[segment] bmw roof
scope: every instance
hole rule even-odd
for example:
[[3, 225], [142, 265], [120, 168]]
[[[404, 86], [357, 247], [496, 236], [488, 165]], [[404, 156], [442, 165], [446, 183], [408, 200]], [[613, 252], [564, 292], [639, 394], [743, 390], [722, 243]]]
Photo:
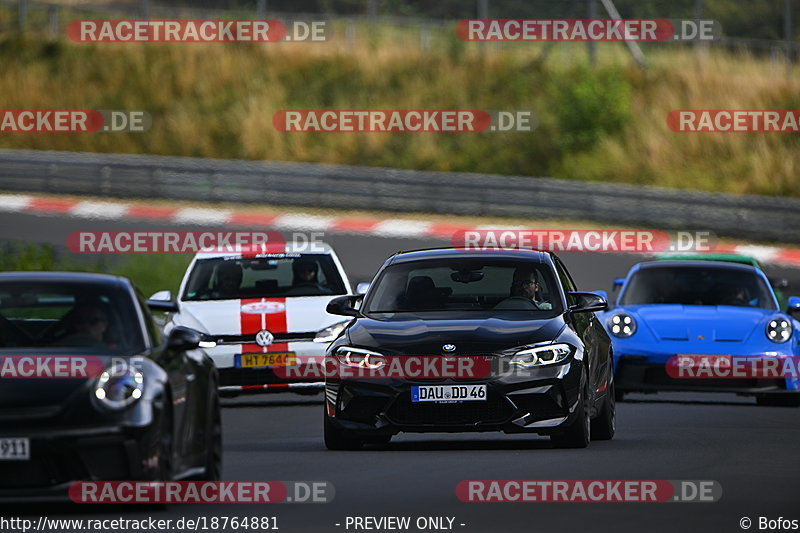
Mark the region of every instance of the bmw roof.
[[492, 249], [488, 250], [482, 249], [458, 248], [450, 247], [452, 248], [437, 248], [417, 250], [398, 252], [390, 258], [392, 263], [412, 262], [417, 260], [438, 259], [462, 259], [466, 258], [507, 259], [511, 258], [520, 259], [542, 263], [549, 262], [544, 258], [551, 253], [536, 250], [518, 249]]

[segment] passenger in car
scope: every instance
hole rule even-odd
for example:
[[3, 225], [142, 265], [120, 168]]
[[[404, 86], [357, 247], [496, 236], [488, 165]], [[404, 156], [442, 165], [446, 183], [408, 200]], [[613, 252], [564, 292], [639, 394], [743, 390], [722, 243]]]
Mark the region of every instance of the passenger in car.
[[68, 322], [69, 322], [70, 332], [54, 344], [61, 346], [88, 347], [107, 347], [104, 336], [108, 328], [108, 317], [106, 313], [100, 306], [92, 304], [79, 304], [70, 312]]
[[243, 271], [241, 266], [234, 262], [224, 262], [217, 268], [217, 289], [214, 296], [221, 298], [228, 298], [232, 299], [240, 297], [240, 288], [243, 278]]

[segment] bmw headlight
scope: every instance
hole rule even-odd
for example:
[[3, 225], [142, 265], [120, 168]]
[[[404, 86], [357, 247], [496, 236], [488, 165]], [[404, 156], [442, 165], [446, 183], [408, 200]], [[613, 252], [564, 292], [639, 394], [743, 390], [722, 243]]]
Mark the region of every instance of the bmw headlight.
[[324, 343], [331, 342], [337, 338], [345, 328], [349, 321], [344, 321], [332, 325], [319, 331], [314, 338], [314, 342]]
[[768, 323], [766, 329], [766, 334], [768, 339], [776, 343], [782, 343], [788, 341], [792, 334], [792, 326], [790, 321], [783, 317], [779, 316], [771, 319]]
[[609, 321], [609, 327], [612, 334], [617, 337], [622, 338], [626, 338], [631, 336], [636, 332], [637, 326], [633, 317], [625, 313], [617, 313]]
[[131, 367], [127, 367], [123, 369], [114, 368], [105, 370], [98, 378], [92, 390], [93, 398], [104, 407], [116, 411], [124, 409], [137, 401], [142, 397], [144, 390], [144, 377], [141, 371]]
[[337, 349], [335, 354], [340, 364], [350, 367], [372, 369], [377, 369], [382, 367], [386, 363], [384, 356], [378, 353], [363, 349], [346, 346], [342, 346]]
[[567, 344], [551, 344], [520, 350], [511, 359], [510, 364], [526, 368], [541, 366], [559, 363], [567, 359], [572, 352], [572, 347]]

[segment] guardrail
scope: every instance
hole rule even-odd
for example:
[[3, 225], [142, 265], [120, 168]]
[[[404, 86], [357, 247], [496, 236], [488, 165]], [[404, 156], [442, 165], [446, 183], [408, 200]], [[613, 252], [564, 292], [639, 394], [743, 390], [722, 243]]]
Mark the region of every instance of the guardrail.
[[126, 198], [152, 198], [217, 202], [234, 202], [346, 209], [361, 209], [485, 216], [575, 219], [669, 229], [710, 230], [720, 235], [769, 241], [800, 242], [800, 199], [696, 192], [641, 186], [561, 180], [550, 178], [461, 173], [416, 171], [381, 168], [300, 163], [205, 159], [180, 157], [17, 150], [0, 150], [0, 190]]

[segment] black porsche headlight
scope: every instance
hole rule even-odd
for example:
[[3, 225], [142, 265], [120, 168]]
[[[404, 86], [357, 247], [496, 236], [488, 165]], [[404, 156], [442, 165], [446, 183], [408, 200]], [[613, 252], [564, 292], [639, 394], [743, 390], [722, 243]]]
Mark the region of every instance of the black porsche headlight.
[[636, 332], [637, 326], [636, 322], [633, 317], [625, 313], [619, 313], [612, 316], [608, 323], [611, 334], [620, 338], [626, 338], [631, 336]]
[[107, 369], [99, 376], [92, 390], [92, 396], [99, 405], [109, 410], [118, 411], [130, 406], [142, 397], [144, 390], [144, 377], [141, 371], [131, 367], [127, 367], [123, 369]]
[[569, 344], [553, 344], [534, 347], [521, 350], [515, 353], [510, 362], [511, 365], [515, 365], [524, 368], [554, 364], [559, 363], [567, 359], [572, 352], [572, 348]]
[[769, 340], [776, 343], [782, 343], [788, 341], [792, 334], [792, 327], [791, 322], [784, 317], [778, 316], [769, 321], [766, 328], [766, 335]]

